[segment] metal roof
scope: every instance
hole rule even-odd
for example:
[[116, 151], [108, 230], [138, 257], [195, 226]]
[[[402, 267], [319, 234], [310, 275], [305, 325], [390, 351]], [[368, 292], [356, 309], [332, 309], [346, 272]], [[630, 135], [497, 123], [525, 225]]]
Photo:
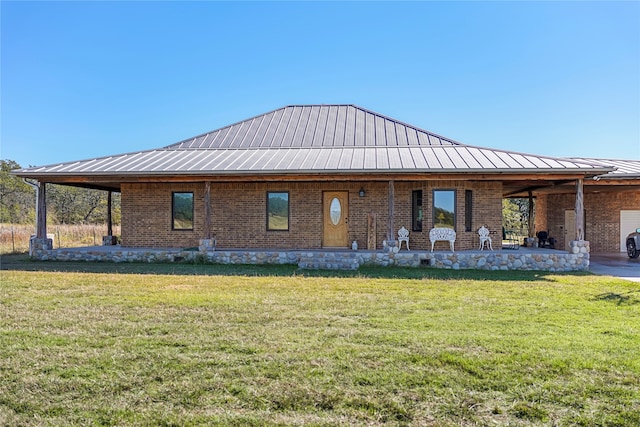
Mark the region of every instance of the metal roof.
[[570, 158], [571, 161], [588, 162], [606, 167], [614, 167], [616, 169], [604, 175], [598, 176], [599, 179], [617, 179], [636, 178], [640, 177], [640, 160], [623, 160], [605, 159], [583, 158]]
[[13, 172], [24, 177], [113, 175], [218, 175], [330, 173], [341, 174], [368, 173], [549, 173], [553, 172], [599, 174], [611, 171], [613, 167], [585, 160], [556, 158], [469, 146], [353, 105], [295, 105], [286, 107], [158, 149], [18, 170]]
[[291, 148], [225, 149], [153, 150], [108, 157], [19, 170], [19, 174], [71, 174], [75, 175], [108, 174], [183, 174], [286, 173], [352, 172], [448, 172], [519, 172], [582, 171], [586, 170], [601, 171], [603, 167], [588, 163], [492, 150], [468, 146], [434, 147], [334, 147], [330, 149], [314, 148]]
[[185, 149], [206, 149], [217, 148], [234, 149], [294, 147], [298, 148], [365, 147], [398, 146], [448, 146], [460, 144], [449, 139], [353, 105], [300, 105], [286, 107], [227, 126], [165, 147], [172, 150]]

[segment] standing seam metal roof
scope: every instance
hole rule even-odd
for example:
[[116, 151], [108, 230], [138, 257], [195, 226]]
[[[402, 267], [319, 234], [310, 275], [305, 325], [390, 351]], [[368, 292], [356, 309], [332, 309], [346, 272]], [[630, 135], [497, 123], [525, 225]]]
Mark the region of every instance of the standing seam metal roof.
[[224, 127], [165, 147], [170, 150], [193, 149], [231, 148], [242, 149], [257, 147], [269, 148], [286, 147], [407, 146], [415, 146], [462, 145], [454, 141], [378, 114], [352, 105], [315, 105], [313, 106], [289, 106]]
[[20, 170], [15, 173], [25, 176], [37, 175], [158, 174], [311, 173], [406, 172], [479, 172], [594, 172], [599, 173], [611, 171], [616, 165], [605, 165], [583, 159], [561, 159], [469, 146], [353, 105], [295, 105], [285, 107], [158, 149]]
[[569, 161], [588, 162], [596, 164], [605, 167], [613, 167], [617, 169], [599, 177], [600, 178], [608, 179], [629, 178], [635, 178], [640, 177], [640, 160], [626, 160], [604, 159], [582, 158], [570, 158]]

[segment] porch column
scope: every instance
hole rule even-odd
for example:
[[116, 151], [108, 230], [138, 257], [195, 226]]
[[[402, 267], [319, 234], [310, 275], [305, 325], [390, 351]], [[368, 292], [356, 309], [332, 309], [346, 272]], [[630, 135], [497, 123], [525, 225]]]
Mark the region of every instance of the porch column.
[[528, 191], [528, 220], [529, 218], [528, 225], [528, 233], [529, 237], [534, 237], [535, 235], [535, 221], [534, 214], [535, 216], [534, 209], [534, 201], [532, 193], [532, 191]]
[[199, 242], [199, 251], [204, 254], [208, 254], [210, 252], [215, 251], [216, 247], [216, 239], [212, 235], [211, 225], [212, 221], [210, 186], [211, 186], [211, 181], [205, 181], [204, 186], [204, 229], [204, 234], [203, 238]]
[[580, 241], [584, 240], [584, 213], [583, 190], [583, 179], [578, 179], [576, 182], [576, 193], [575, 212], [576, 240]]
[[36, 234], [37, 239], [47, 239], [46, 218], [46, 183], [42, 182], [38, 184], [37, 205], [37, 211]]
[[108, 190], [107, 201], [107, 236], [113, 236], [112, 219], [112, 192]]
[[211, 182], [206, 180], [205, 184], [204, 201], [204, 206], [205, 222], [204, 226], [205, 228], [204, 239], [211, 239], [211, 207], [210, 186]]
[[388, 184], [388, 234], [387, 241], [395, 241], [394, 228], [394, 197], [395, 199], [394, 191], [395, 193], [394, 186], [394, 182], [392, 179]]

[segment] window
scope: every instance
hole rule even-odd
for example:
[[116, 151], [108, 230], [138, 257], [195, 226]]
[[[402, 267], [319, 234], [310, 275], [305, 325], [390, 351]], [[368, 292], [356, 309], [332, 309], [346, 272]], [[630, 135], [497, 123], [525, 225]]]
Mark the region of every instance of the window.
[[472, 231], [472, 208], [473, 210], [472, 201], [472, 190], [465, 190], [465, 231]]
[[433, 221], [434, 227], [450, 228], [455, 229], [455, 204], [456, 190], [433, 190]]
[[423, 198], [422, 190], [413, 190], [412, 193], [412, 231], [422, 231], [423, 210], [422, 205], [422, 196]]
[[289, 230], [289, 192], [267, 192], [267, 230]]
[[173, 198], [172, 203], [172, 228], [175, 230], [193, 230], [194, 226], [194, 192], [174, 192], [172, 195]]

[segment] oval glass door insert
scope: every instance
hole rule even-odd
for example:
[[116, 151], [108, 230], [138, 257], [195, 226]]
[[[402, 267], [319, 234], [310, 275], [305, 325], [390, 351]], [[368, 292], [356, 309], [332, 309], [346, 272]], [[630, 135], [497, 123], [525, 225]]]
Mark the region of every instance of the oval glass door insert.
[[333, 225], [337, 225], [340, 223], [341, 215], [341, 204], [339, 199], [337, 198], [333, 198], [330, 204], [330, 218], [331, 222]]

